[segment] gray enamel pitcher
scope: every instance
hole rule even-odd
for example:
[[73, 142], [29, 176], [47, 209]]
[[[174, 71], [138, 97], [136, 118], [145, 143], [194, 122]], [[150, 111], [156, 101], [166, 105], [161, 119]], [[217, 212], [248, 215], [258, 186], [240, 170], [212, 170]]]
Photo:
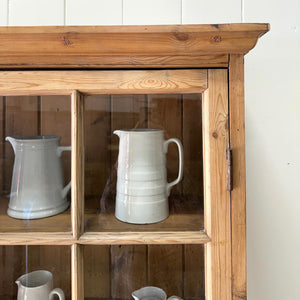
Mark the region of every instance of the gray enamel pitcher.
[[[119, 153], [118, 160], [117, 183], [116, 207], [115, 212], [116, 218], [124, 222], [136, 224], [147, 224], [159, 222], [167, 218], [169, 214], [168, 196], [172, 187], [181, 181], [183, 174], [183, 148], [180, 140], [173, 138], [164, 141], [164, 131], [157, 129], [133, 129], [129, 130], [117, 130], [113, 132], [119, 136]], [[179, 164], [178, 177], [173, 182], [167, 183], [166, 156], [168, 149], [168, 145], [173, 142], [177, 145], [179, 153]]]
[[69, 204], [66, 197], [71, 187], [71, 181], [64, 187], [63, 183], [63, 173], [61, 161], [61, 153], [66, 150], [71, 151], [71, 146], [63, 147], [59, 145], [59, 136], [33, 136], [31, 137], [17, 136], [15, 137], [6, 137], [6, 140], [10, 142], [13, 148], [15, 155], [9, 205], [7, 213], [10, 217], [21, 219], [34, 219], [48, 217], [62, 212], [68, 208]]

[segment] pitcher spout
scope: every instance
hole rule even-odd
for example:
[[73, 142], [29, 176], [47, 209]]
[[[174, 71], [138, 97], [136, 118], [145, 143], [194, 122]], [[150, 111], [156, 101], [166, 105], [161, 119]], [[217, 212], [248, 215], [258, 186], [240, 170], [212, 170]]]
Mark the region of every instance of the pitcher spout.
[[12, 137], [6, 137], [5, 140], [9, 142], [11, 143], [9, 144], [11, 144], [15, 154], [16, 152], [16, 140]]
[[119, 138], [121, 134], [121, 130], [116, 130], [112, 133], [116, 134]]
[[18, 286], [19, 288], [20, 284], [20, 280], [16, 280], [15, 282]]

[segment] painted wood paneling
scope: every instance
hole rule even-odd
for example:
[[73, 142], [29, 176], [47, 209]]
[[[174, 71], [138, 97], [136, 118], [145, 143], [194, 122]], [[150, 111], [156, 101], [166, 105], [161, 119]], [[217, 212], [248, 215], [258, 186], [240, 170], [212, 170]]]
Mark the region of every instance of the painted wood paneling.
[[182, 0], [182, 24], [204, 24], [235, 23], [241, 22], [241, 0], [226, 0], [228, 1], [212, 0], [209, 1], [205, 0]]
[[[300, 160], [299, 152], [300, 146], [300, 77], [299, 73], [300, 63], [300, 20], [299, 16], [300, 6], [299, 0], [278, 1], [270, 2], [245, 0], [245, 22], [257, 22], [263, 20], [270, 23], [271, 30], [257, 45], [254, 51], [245, 56], [245, 107], [246, 165], [247, 175], [246, 179], [247, 219], [247, 255], [248, 299], [270, 299], [274, 300], [285, 299], [300, 299], [299, 273], [300, 265], [300, 220], [299, 216], [300, 208], [299, 196]], [[255, 166], [260, 166], [260, 173]], [[284, 237], [279, 240], [281, 233]]]
[[9, 25], [14, 26], [21, 26], [54, 25], [64, 25], [64, 0], [50, 0], [52, 1], [44, 0], [9, 0]]
[[8, 4], [8, 0], [0, 0], [0, 26], [6, 26], [7, 24], [7, 20]]
[[111, 1], [103, 0], [66, 0], [66, 25], [122, 25], [122, 0], [109, 0]]
[[123, 0], [123, 24], [130, 25], [145, 25], [154, 24], [152, 25], [161, 24], [181, 24], [181, 0], [163, 0], [165, 1], [157, 0], [150, 0], [152, 1], [144, 0]]

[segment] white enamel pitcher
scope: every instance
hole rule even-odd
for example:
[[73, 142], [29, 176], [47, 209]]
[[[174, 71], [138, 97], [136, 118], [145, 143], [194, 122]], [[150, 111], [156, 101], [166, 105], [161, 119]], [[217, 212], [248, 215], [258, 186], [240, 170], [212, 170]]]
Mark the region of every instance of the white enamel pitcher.
[[15, 155], [11, 188], [9, 207], [7, 212], [9, 216], [20, 219], [33, 219], [51, 216], [62, 212], [68, 208], [69, 203], [65, 198], [71, 187], [71, 181], [64, 188], [63, 183], [63, 174], [61, 162], [61, 153], [66, 150], [71, 151], [71, 146], [63, 147], [59, 146], [60, 137], [56, 136], [41, 136], [27, 137], [17, 136], [15, 137], [6, 137], [6, 140], [10, 142], [13, 148]]
[[184, 300], [176, 296], [172, 296], [168, 298], [164, 290], [160, 288], [152, 286], [147, 286], [135, 291], [132, 293], [132, 297], [136, 300]]
[[[159, 222], [167, 218], [169, 214], [168, 196], [172, 187], [181, 181], [183, 173], [183, 148], [181, 142], [174, 137], [164, 141], [164, 134], [163, 130], [155, 129], [133, 129], [129, 130], [117, 130], [113, 132], [120, 137], [119, 148], [117, 179], [117, 189], [115, 214], [118, 219], [127, 223], [140, 224], [146, 224]], [[172, 141], [177, 145], [179, 153], [179, 170], [177, 179], [169, 183], [167, 182], [166, 157], [168, 146]]]
[[16, 281], [17, 286], [18, 284], [18, 289], [17, 300], [52, 300], [56, 299], [54, 295], [58, 296], [59, 300], [65, 300], [64, 292], [59, 288], [53, 289], [53, 276], [51, 272], [44, 270], [39, 270], [20, 276]]

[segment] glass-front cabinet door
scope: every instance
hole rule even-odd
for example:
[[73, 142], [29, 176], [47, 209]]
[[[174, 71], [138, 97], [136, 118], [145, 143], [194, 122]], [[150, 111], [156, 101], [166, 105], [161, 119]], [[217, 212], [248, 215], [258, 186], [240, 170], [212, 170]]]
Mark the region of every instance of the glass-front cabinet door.
[[37, 293], [39, 285], [47, 295], [54, 287], [58, 298], [63, 290], [66, 299], [163, 299], [176, 295], [178, 299], [231, 299], [231, 270], [230, 193], [228, 186], [226, 153], [229, 146], [228, 101], [228, 81], [226, 69], [165, 70], [71, 71], [13, 71], [1, 72], [0, 123], [0, 236], [1, 240], [0, 299], [15, 299], [19, 293]]

